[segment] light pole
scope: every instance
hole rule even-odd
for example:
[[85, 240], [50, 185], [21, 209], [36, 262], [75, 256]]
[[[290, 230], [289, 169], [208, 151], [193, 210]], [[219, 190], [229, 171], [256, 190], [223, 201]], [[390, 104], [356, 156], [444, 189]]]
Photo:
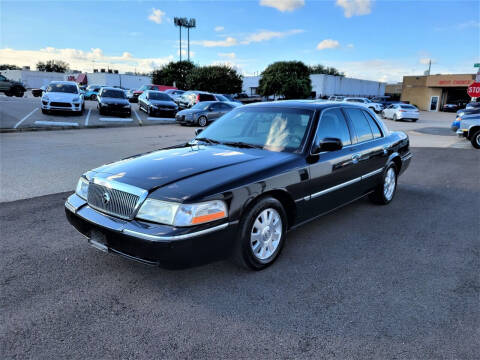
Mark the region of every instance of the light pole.
[[187, 57], [189, 62], [190, 60], [190, 43], [189, 32], [190, 28], [195, 28], [196, 26], [196, 19], [192, 18], [189, 19], [185, 18], [181, 18], [175, 17], [174, 20], [174, 24], [179, 27], [180, 33], [179, 39], [180, 41], [179, 45], [180, 53], [180, 61], [182, 61], [182, 54], [181, 33], [181, 28], [183, 27], [187, 28]]

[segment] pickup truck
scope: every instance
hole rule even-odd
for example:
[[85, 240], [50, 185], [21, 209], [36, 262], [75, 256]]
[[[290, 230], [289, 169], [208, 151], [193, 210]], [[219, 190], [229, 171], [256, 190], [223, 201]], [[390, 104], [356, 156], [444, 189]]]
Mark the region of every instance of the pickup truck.
[[1, 74], [0, 75], [0, 92], [4, 93], [8, 96], [12, 96], [23, 97], [24, 94], [26, 90], [24, 85], [20, 82], [7, 79], [6, 77]]

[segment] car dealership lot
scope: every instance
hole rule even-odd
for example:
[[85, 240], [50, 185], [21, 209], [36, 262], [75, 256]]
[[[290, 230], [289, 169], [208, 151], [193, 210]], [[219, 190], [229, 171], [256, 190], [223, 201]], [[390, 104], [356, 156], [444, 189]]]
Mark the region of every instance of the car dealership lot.
[[95, 250], [66, 222], [62, 205], [82, 172], [98, 165], [127, 156], [182, 142], [194, 137], [194, 129], [175, 125], [87, 129], [41, 132], [23, 132], [0, 134], [0, 201], [0, 222], [2, 238], [0, 265], [0, 307], [2, 311], [0, 350], [1, 358], [301, 358], [399, 358], [414, 359], [451, 358], [474, 359], [480, 345], [478, 304], [480, 259], [478, 213], [480, 206], [480, 154], [449, 130], [452, 115], [425, 113], [418, 123], [384, 121], [389, 128], [406, 130], [411, 139], [414, 158], [408, 170], [399, 180], [398, 194], [390, 206], [378, 207], [363, 199], [290, 233], [285, 249], [277, 262], [265, 271], [257, 273], [242, 271], [225, 261], [175, 271], [153, 268]]

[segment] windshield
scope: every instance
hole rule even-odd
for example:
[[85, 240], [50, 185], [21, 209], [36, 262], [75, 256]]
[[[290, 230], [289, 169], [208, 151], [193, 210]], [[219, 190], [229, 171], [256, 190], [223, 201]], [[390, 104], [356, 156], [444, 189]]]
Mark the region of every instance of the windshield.
[[415, 107], [411, 105], [401, 105], [399, 106], [403, 109], [416, 110], [416, 107]]
[[125, 94], [123, 91], [115, 90], [103, 90], [101, 97], [112, 98], [125, 98]]
[[241, 143], [261, 147], [273, 151], [285, 151], [292, 152], [298, 150], [304, 140], [313, 112], [308, 110], [279, 108], [237, 108], [214, 122], [201, 133], [198, 137], [209, 139], [215, 142], [226, 143]]
[[200, 102], [191, 107], [191, 109], [200, 110], [207, 110], [211, 103]]
[[77, 86], [69, 84], [66, 84], [59, 83], [55, 84], [51, 84], [47, 87], [46, 92], [50, 92], [69, 93], [76, 94], [78, 93], [77, 88]]
[[150, 92], [148, 96], [149, 96], [149, 99], [154, 100], [169, 101], [173, 100], [167, 94], [159, 92]]

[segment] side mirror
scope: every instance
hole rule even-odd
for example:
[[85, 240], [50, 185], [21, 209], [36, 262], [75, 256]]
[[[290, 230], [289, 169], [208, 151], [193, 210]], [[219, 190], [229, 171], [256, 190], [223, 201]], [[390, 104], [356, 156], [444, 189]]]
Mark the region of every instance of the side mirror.
[[336, 138], [324, 138], [319, 144], [312, 149], [312, 154], [314, 155], [319, 153], [323, 151], [334, 151], [341, 150], [343, 146], [342, 142], [340, 139]]
[[197, 136], [204, 130], [201, 128], [199, 128], [195, 130], [195, 135]]

